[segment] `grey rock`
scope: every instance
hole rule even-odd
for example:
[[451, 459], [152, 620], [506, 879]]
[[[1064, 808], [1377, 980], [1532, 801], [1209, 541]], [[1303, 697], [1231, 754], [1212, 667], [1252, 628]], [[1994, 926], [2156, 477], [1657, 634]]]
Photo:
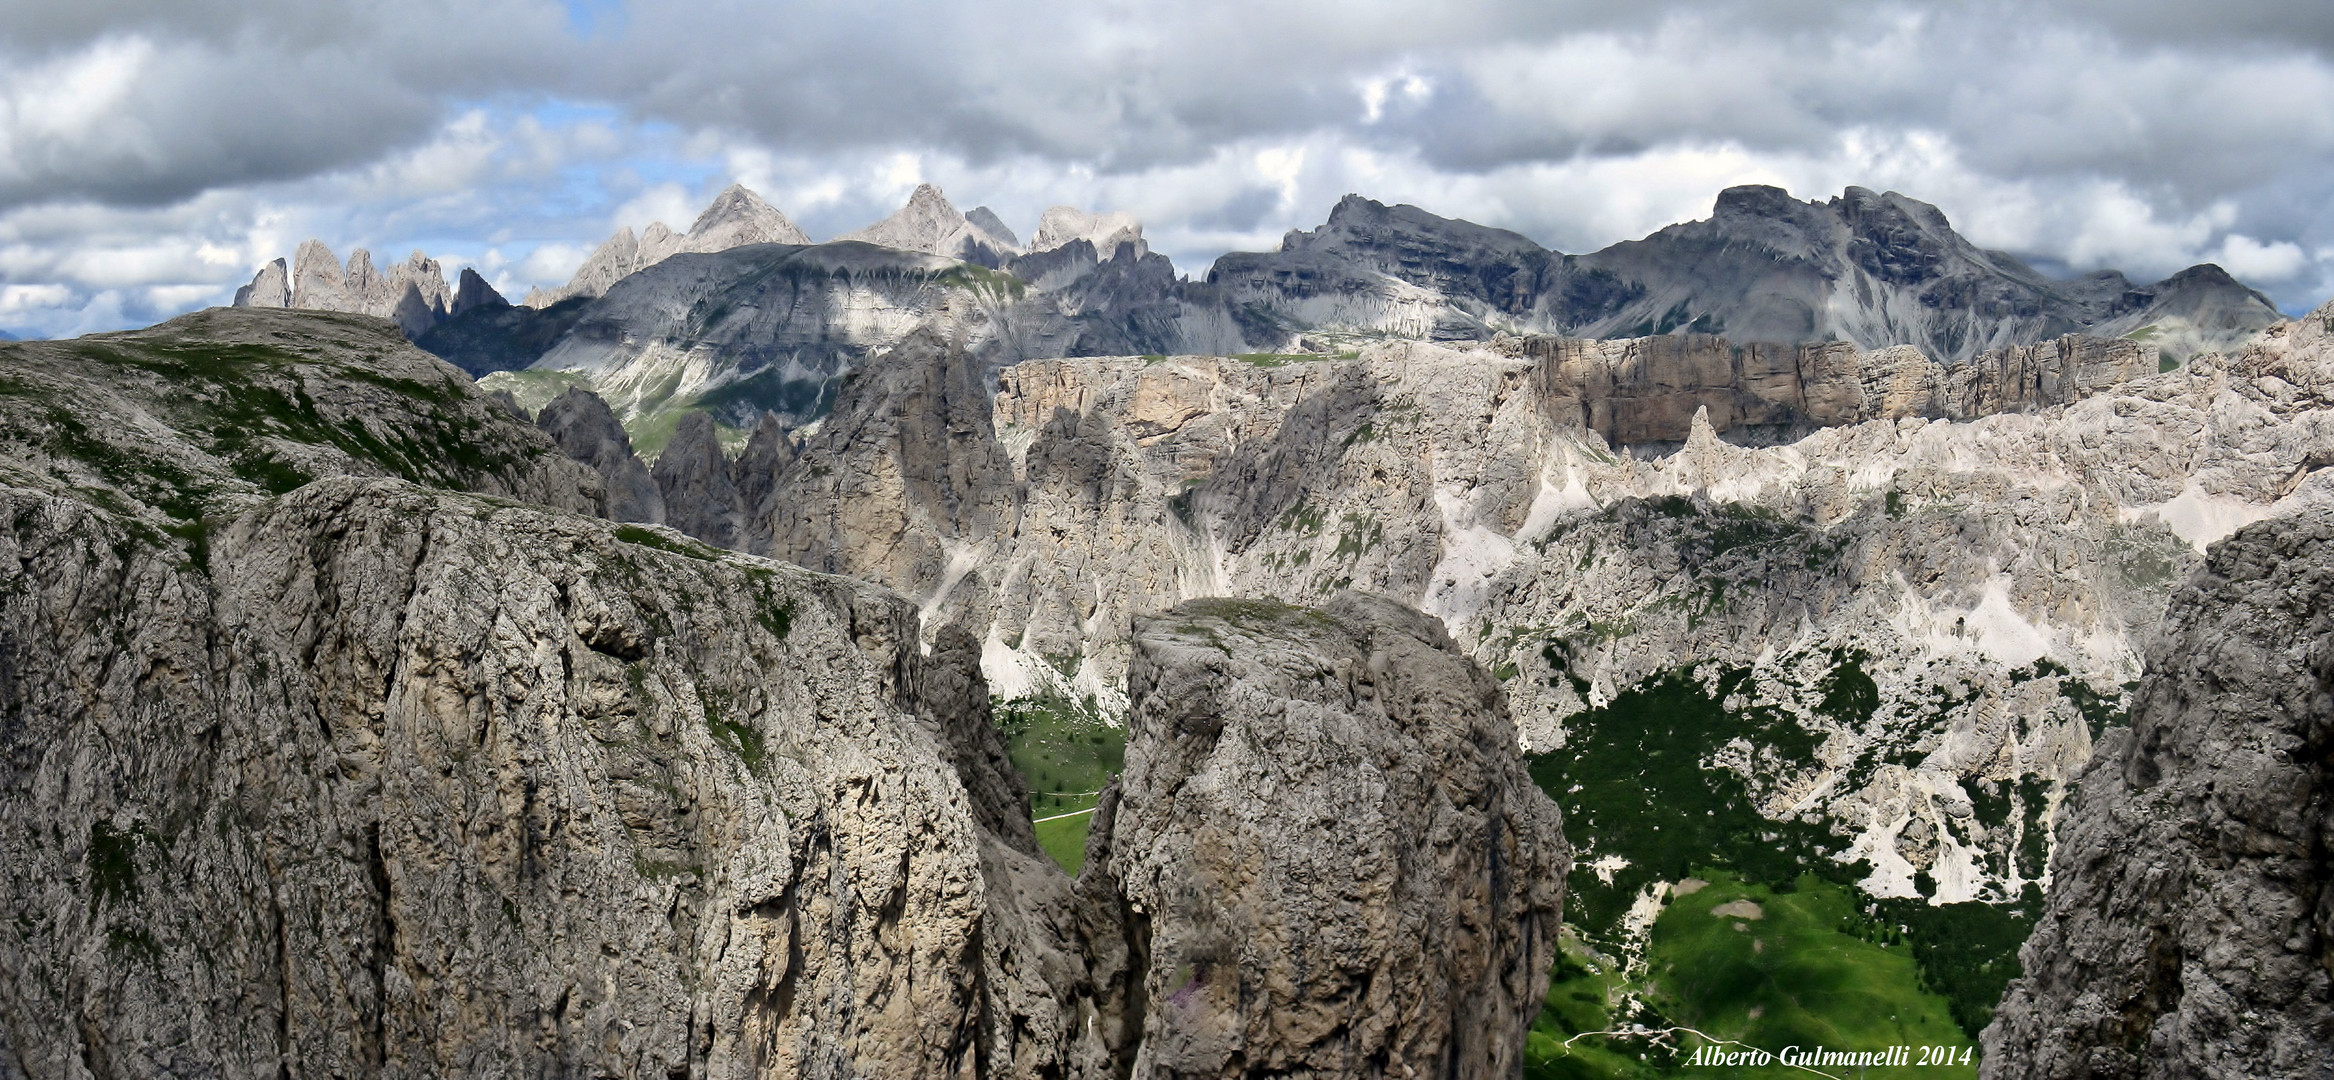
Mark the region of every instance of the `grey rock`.
[[1555, 951], [1569, 857], [1557, 809], [1527, 776], [1497, 683], [1459, 652], [1434, 620], [1382, 599], [1346, 595], [1319, 611], [1260, 601], [1197, 601], [1138, 623], [1127, 767], [1097, 818], [1087, 861], [1136, 914], [1147, 1008], [1135, 1076], [1515, 1076]]
[[881, 221], [836, 239], [857, 241], [900, 250], [918, 252], [994, 267], [1021, 251], [1008, 232], [1002, 235], [986, 230], [955, 209], [936, 186], [919, 183], [901, 209]]
[[2113, 306], [2134, 309], [2089, 329], [2095, 336], [2128, 337], [2158, 346], [2165, 357], [2180, 362], [2202, 353], [2232, 351], [2248, 343], [2268, 327], [2284, 319], [2269, 298], [2237, 281], [2217, 264], [2195, 265], [2151, 286], [2135, 287], [2110, 271], [2097, 276], [2109, 291], [2121, 290]]
[[280, 258], [271, 261], [257, 272], [252, 282], [239, 288], [231, 306], [279, 308], [290, 306], [291, 289], [285, 261]]
[[345, 268], [320, 240], [304, 241], [295, 254], [292, 284], [285, 305], [259, 302], [274, 295], [267, 269], [249, 287], [249, 296], [239, 291], [236, 306], [286, 306], [311, 310], [351, 312], [385, 318], [397, 324], [409, 339], [421, 336], [448, 316], [455, 297], [447, 286], [440, 264], [417, 251], [384, 273], [374, 268], [370, 252], [361, 248], [352, 251]]
[[448, 316], [458, 316], [474, 310], [501, 308], [510, 306], [497, 290], [472, 268], [467, 266], [462, 269], [454, 298], [448, 310]]
[[[12, 393], [0, 396], [0, 484], [70, 493], [125, 517], [126, 527], [182, 539], [195, 558], [212, 518], [228, 518], [253, 502], [332, 476], [395, 478], [591, 514], [604, 498], [600, 477], [561, 454], [547, 435], [515, 419], [455, 369], [406, 343], [389, 322], [354, 314], [263, 308], [215, 308], [186, 315], [142, 330], [84, 336], [70, 345], [32, 341], [6, 346]], [[59, 438], [61, 416], [71, 420], [70, 437]]]
[[1011, 462], [993, 436], [989, 385], [978, 361], [936, 328], [925, 328], [852, 375], [839, 392], [834, 409], [778, 481], [765, 516], [748, 524], [746, 549], [817, 569], [887, 584], [939, 583], [951, 562], [948, 542], [974, 544], [1003, 536], [1010, 530], [1016, 502]]
[[2334, 815], [2334, 510], [2322, 507], [2247, 527], [2212, 547], [2204, 565], [2176, 596], [2149, 656], [2129, 731], [2104, 743], [2062, 813], [2046, 911], [2021, 956], [2023, 969], [1983, 1036], [1985, 1077], [2141, 1077], [2317, 1078], [2334, 1069], [2334, 861], [2327, 853]]
[[685, 414], [651, 471], [665, 509], [665, 523], [702, 541], [724, 547], [735, 546], [741, 518], [739, 493], [731, 477], [731, 465], [720, 447], [711, 416], [700, 411]]
[[[1030, 253], [1053, 250], [1076, 240], [1085, 240], [1099, 252], [1112, 252], [1122, 243], [1143, 244], [1142, 224], [1134, 215], [1124, 212], [1087, 212], [1074, 207], [1058, 205], [1048, 209], [1041, 217], [1038, 229], [1028, 248]], [[1147, 245], [1139, 250], [1147, 252]]]
[[743, 522], [759, 521], [768, 514], [770, 497], [782, 475], [799, 453], [792, 435], [774, 413], [765, 412], [761, 416], [744, 449], [731, 466], [731, 476]]
[[[981, 1071], [1109, 1076], [1100, 1037], [1077, 1038], [1097, 1009], [1075, 993], [1084, 970], [1067, 951], [1060, 996], [1020, 928], [1077, 924], [1067, 879], [982, 830], [917, 688], [953, 680], [918, 655], [912, 611], [876, 590], [766, 562], [700, 559], [612, 539], [608, 525], [387, 482], [330, 479], [227, 523], [210, 552], [209, 586], [72, 501], [2, 488], [12, 715], [36, 751], [0, 766], [0, 890], [33, 920], [6, 973], [13, 1057], [30, 1075], [343, 1074], [939, 1076]], [[168, 678], [106, 677], [91, 645], [109, 657]]]
[[[1108, 801], [1095, 873], [1073, 881], [1040, 852], [978, 668], [983, 641], [943, 625], [925, 649], [915, 605], [878, 587], [710, 548], [662, 526], [618, 526], [512, 499], [586, 509], [603, 500], [595, 474], [369, 316], [243, 309], [202, 312], [144, 332], [6, 346], [12, 392], [0, 398], [0, 893], [19, 941], [0, 970], [9, 1066], [26, 1075], [642, 1075], [862, 1077], [1177, 1075], [1236, 1039], [1252, 1053], [1242, 1072], [1310, 1067], [1346, 1074], [1372, 1059], [1468, 1077], [1510, 1071], [1543, 984], [1566, 857], [1551, 808], [1523, 774], [1496, 687], [1424, 618], [1372, 600], [1253, 621], [1243, 610], [1180, 613], [1254, 646], [1229, 668], [1180, 621], [1159, 624], [1130, 776]], [[933, 406], [880, 439], [944, 525], [967, 478], [925, 452], [980, 434], [929, 420], [966, 417], [966, 354], [927, 337], [920, 363], [867, 371], [869, 400], [913, 398]], [[1234, 918], [1261, 931], [1256, 1007], [1183, 982], [1230, 983], [1222, 937]], [[287, 494], [260, 487], [246, 409], [273, 402], [266, 453], [321, 470]], [[580, 394], [554, 403], [556, 435], [629, 452], [606, 410]], [[1344, 895], [1325, 870], [1392, 903], [1290, 906], [1300, 881]], [[1195, 739], [1186, 688], [1217, 704], [1215, 753]], [[1216, 798], [1229, 807], [1227, 848], [1192, 843]], [[1208, 880], [1227, 922], [1195, 923], [1192, 885]], [[1286, 734], [1267, 757], [1242, 756], [1247, 734]], [[56, 438], [56, 409], [71, 406], [76, 437]]]
[[693, 223], [679, 250], [706, 252], [753, 244], [773, 243], [799, 245], [810, 244], [810, 239], [779, 210], [742, 185], [732, 185], [717, 196]]
[[731, 185], [711, 201], [685, 234], [677, 234], [661, 222], [653, 222], [637, 237], [629, 226], [622, 227], [590, 255], [567, 284], [555, 289], [531, 288], [522, 305], [539, 310], [571, 298], [593, 299], [606, 294], [618, 280], [656, 265], [675, 254], [719, 252], [742, 246], [769, 244], [805, 245], [811, 242], [786, 216], [743, 185]]
[[536, 417], [536, 425], [550, 435], [563, 454], [588, 466], [603, 478], [605, 495], [599, 510], [601, 515], [616, 521], [662, 522], [665, 512], [662, 497], [651, 471], [634, 455], [629, 437], [605, 402], [588, 391], [571, 388], [547, 404]]
[[301, 243], [294, 253], [290, 307], [332, 311], [348, 310], [343, 267], [338, 257], [319, 240], [312, 238]]
[[1745, 185], [1719, 193], [1712, 216], [1586, 254], [1562, 255], [1513, 233], [1348, 195], [1321, 228], [1290, 233], [1277, 253], [1224, 255], [1208, 272], [1216, 303], [1254, 347], [1285, 348], [1307, 329], [1440, 340], [1486, 340], [1501, 332], [1631, 339], [1674, 332], [1723, 334], [1742, 342], [1797, 344], [1844, 340], [1868, 351], [1909, 344], [1950, 367], [1988, 350], [2034, 344], [2077, 332], [2112, 338], [2134, 333], [2180, 358], [2205, 349], [2233, 349], [2281, 318], [2271, 304], [2214, 268], [2196, 267], [2151, 286], [2136, 286], [2112, 270], [2071, 281], [2053, 281], [2008, 254], [1981, 250], [1959, 236], [1936, 208], [1901, 195], [1853, 187], [1825, 202], [1799, 202], [1778, 188]]
[[977, 229], [986, 233], [1000, 241], [1009, 248], [1018, 249], [1021, 243], [1013, 230], [992, 210], [985, 205], [976, 207], [966, 213], [967, 223]]

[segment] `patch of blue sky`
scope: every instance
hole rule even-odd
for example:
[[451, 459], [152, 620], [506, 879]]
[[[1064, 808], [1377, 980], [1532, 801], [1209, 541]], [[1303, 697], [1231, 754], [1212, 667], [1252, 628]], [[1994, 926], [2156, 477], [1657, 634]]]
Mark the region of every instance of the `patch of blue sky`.
[[629, 20], [622, 0], [563, 0], [569, 31], [580, 39], [589, 40], [602, 36], [611, 37], [620, 35]]

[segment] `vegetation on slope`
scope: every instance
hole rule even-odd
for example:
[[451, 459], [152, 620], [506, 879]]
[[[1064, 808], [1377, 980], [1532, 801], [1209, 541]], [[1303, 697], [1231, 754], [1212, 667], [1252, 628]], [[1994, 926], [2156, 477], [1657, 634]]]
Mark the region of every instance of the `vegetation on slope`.
[[1107, 721], [1091, 700], [1079, 701], [1051, 692], [1031, 697], [993, 700], [993, 717], [1007, 738], [1011, 761], [1029, 786], [1031, 811], [1040, 844], [1067, 871], [1075, 875], [1083, 865], [1085, 843], [1100, 791], [1124, 767], [1126, 730]]

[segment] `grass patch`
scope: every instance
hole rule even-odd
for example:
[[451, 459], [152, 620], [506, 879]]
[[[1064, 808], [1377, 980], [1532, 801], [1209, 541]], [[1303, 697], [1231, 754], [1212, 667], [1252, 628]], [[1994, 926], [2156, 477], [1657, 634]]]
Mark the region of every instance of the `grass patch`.
[[636, 525], [625, 524], [616, 526], [612, 533], [619, 541], [704, 561], [717, 561], [720, 557], [712, 548], [690, 541], [677, 539], [656, 530]]
[[1041, 845], [1067, 871], [1075, 875], [1082, 865], [1085, 841], [1099, 793], [1124, 767], [1126, 730], [1107, 722], [1092, 699], [1075, 700], [1053, 693], [1010, 700], [992, 699], [992, 716], [1006, 737], [1010, 759], [1029, 788], [1032, 819], [1053, 818], [1034, 825]]
[[[1750, 883], [1722, 871], [1709, 871], [1704, 888], [1672, 899], [1650, 930], [1644, 976], [1627, 981], [1593, 960], [1575, 943], [1567, 943], [1552, 975], [1548, 997], [1528, 1039], [1524, 1075], [1530, 1079], [1720, 1075], [1686, 1064], [1703, 1039], [1679, 1032], [1668, 1043], [1630, 1035], [1589, 1035], [1563, 1047], [1573, 1036], [1639, 1025], [1658, 1030], [1678, 1025], [1777, 1054], [1787, 1047], [1876, 1052], [1893, 1046], [1954, 1048], [1953, 1060], [1970, 1047], [1970, 1064], [1859, 1071], [1859, 1076], [1975, 1077], [1974, 1040], [1953, 1023], [1949, 1001], [1925, 989], [1906, 934], [1872, 914], [1853, 889], [1809, 875], [1777, 887]], [[1721, 1074], [1732, 1077], [1806, 1077], [1804, 1072], [1774, 1063], [1764, 1068], [1735, 1068]], [[1607, 1003], [1635, 996], [1636, 1010], [1620, 1016]]]

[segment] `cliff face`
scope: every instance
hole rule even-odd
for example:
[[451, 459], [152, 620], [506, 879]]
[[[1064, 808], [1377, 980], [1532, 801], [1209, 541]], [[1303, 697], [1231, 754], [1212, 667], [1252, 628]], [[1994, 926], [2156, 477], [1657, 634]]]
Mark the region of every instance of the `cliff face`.
[[2042, 342], [2077, 332], [2154, 341], [2177, 357], [2238, 346], [2281, 318], [2272, 304], [2213, 265], [2195, 267], [2153, 285], [2136, 285], [2112, 270], [2069, 282], [2049, 279], [2008, 254], [1979, 249], [1955, 232], [1937, 208], [1904, 196], [1853, 187], [1827, 201], [1801, 201], [1774, 187], [1742, 186], [1719, 192], [1711, 216], [1585, 254], [1561, 255], [1513, 233], [1351, 195], [1340, 201], [1317, 230], [1290, 232], [1276, 253], [1231, 253], [1217, 260], [1192, 300], [1214, 299], [1253, 347], [1284, 348], [1306, 337], [1368, 339], [1390, 335], [1433, 341], [1486, 340], [1502, 331], [1621, 339], [1689, 332], [1786, 345], [1847, 341], [1867, 350], [1909, 345], [1952, 366], [1985, 351]]
[[1383, 599], [1346, 595], [1319, 611], [1260, 601], [1195, 601], [1138, 624], [1126, 771], [1097, 813], [1084, 882], [1113, 890], [1131, 915], [1132, 941], [1145, 960], [1143, 1037], [1136, 1076], [1515, 1076], [1555, 949], [1569, 858], [1555, 805], [1527, 777], [1497, 683], [1459, 652], [1433, 620]]
[[9, 553], [27, 566], [4, 609], [11, 680], [4, 885], [23, 937], [10, 951], [6, 1025], [29, 1074], [131, 1076], [206, 1070], [400, 1076], [519, 1072], [742, 1076], [942, 1075], [1036, 1038], [1058, 1059], [1075, 1048], [1067, 1020], [997, 1006], [996, 995], [1056, 1002], [1041, 974], [998, 967], [983, 857], [1034, 864], [981, 831], [920, 687], [938, 678], [918, 657], [913, 611], [882, 592], [772, 564], [719, 558], [666, 532], [612, 533], [606, 525], [385, 482], [322, 481], [245, 514], [213, 543], [207, 580], [144, 552], [120, 557], [107, 521], [62, 501], [11, 490]]
[[2177, 594], [2149, 658], [2129, 730], [2105, 741], [2064, 812], [2046, 914], [2022, 954], [2024, 969], [1984, 1035], [1988, 1077], [2313, 1077], [2325, 1075], [2334, 1043], [2334, 783], [2334, 510], [2318, 509], [2248, 527], [2215, 546], [2201, 571]]
[[[799, 455], [782, 461], [748, 549], [877, 579], [912, 596], [932, 626], [960, 623], [983, 642], [984, 674], [1004, 697], [1061, 692], [1124, 708], [1139, 616], [1200, 596], [1321, 599], [1347, 587], [1383, 593], [1441, 618], [1464, 649], [1504, 680], [1522, 745], [1535, 752], [1563, 747], [1573, 717], [1690, 664], [1743, 674], [1744, 706], [1783, 709], [1823, 740], [1799, 758], [1733, 762], [1768, 813], [1817, 816], [1874, 869], [1864, 886], [1877, 895], [2012, 901], [2043, 875], [2043, 821], [2140, 664], [2139, 642], [2205, 544], [2250, 521], [2334, 496], [2318, 466], [2334, 459], [2334, 341], [2320, 316], [2271, 329], [2256, 346], [2157, 375], [2144, 345], [2079, 338], [2004, 351], [1948, 371], [1907, 350], [1743, 346], [1691, 335], [1605, 344], [1526, 336], [1467, 350], [1396, 341], [1344, 358], [1142, 356], [1029, 361], [1000, 371], [992, 399], [971, 360], [933, 341], [871, 364]], [[1872, 686], [1870, 707], [1844, 708], [1840, 682]], [[1717, 435], [1764, 441], [1834, 419], [1792, 441], [1745, 447]], [[1599, 425], [1657, 440], [1616, 449]]]
[[[662, 528], [614, 524], [505, 497], [596, 510], [602, 479], [446, 368], [403, 347], [385, 322], [311, 313], [233, 311], [103, 340], [14, 346], [0, 402], [0, 887], [13, 938], [0, 955], [0, 1072], [32, 1076], [335, 1075], [1058, 1076], [1170, 1075], [1175, 1025], [1148, 1012], [1174, 996], [1149, 966], [1153, 885], [1070, 879], [1036, 845], [1021, 783], [990, 720], [978, 638], [944, 625], [926, 650], [915, 606], [883, 588], [718, 550]], [[1528, 1023], [1548, 956], [1535, 913], [1554, 904], [1562, 841], [1512, 785], [1519, 766], [1496, 686], [1412, 625], [1358, 609], [1339, 618], [1375, 666], [1359, 683], [1435, 700], [1351, 710], [1341, 728], [1358, 744], [1418, 755], [1383, 771], [1399, 821], [1382, 842], [1500, 829], [1486, 854], [1392, 851], [1404, 924], [1286, 923], [1282, 959], [1257, 971], [1286, 1001], [1345, 1002], [1347, 981], [1305, 965], [1320, 956], [1402, 958], [1418, 926], [1454, 952], [1414, 961], [1462, 996], [1445, 1019], [1378, 1010], [1385, 1045], [1423, 1061], [1506, 1061], [1472, 1040]], [[1295, 864], [1337, 849], [1344, 827], [1319, 816], [1318, 789], [1276, 786], [1285, 769], [1223, 777], [1251, 856]], [[1174, 838], [1204, 828], [1187, 803], [1125, 800], [1129, 882], [1175, 875]], [[1226, 694], [1233, 725], [1267, 706], [1271, 687]], [[442, 429], [466, 436], [425, 461], [417, 448]], [[949, 432], [916, 428], [894, 446], [945, 445]], [[1249, 911], [1273, 919], [1279, 896], [1250, 890]]]

